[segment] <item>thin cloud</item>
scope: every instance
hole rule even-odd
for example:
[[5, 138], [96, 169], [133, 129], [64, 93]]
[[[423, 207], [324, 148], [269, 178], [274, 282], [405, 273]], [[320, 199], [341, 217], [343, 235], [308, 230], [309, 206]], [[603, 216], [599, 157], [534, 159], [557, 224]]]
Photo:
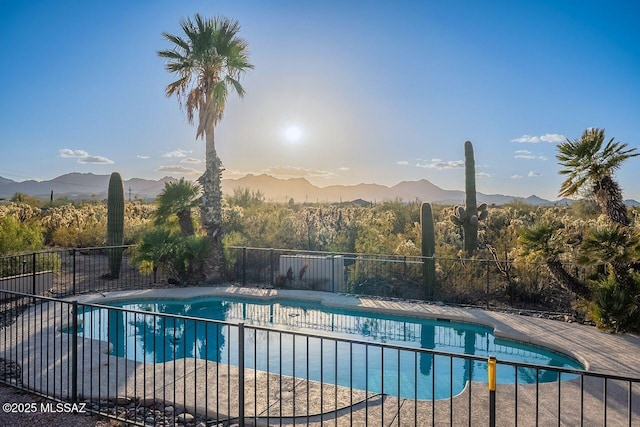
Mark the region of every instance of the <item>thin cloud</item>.
[[483, 178], [488, 178], [492, 175], [486, 172], [478, 172], [480, 173], [476, 173], [476, 177]]
[[529, 171], [528, 176], [531, 177], [537, 177], [541, 176], [541, 173], [536, 171]]
[[192, 158], [187, 158], [182, 160], [181, 159], [180, 163], [197, 164], [200, 164], [204, 162], [200, 159]]
[[178, 165], [169, 165], [165, 166], [161, 166], [157, 171], [166, 172], [184, 174], [200, 174], [203, 172], [192, 168], [190, 168]]
[[313, 177], [328, 178], [332, 178], [336, 176], [334, 173], [327, 171], [308, 169], [300, 167], [290, 166], [275, 166], [262, 170], [262, 172], [275, 177], [286, 178]]
[[[255, 175], [266, 174], [280, 179], [297, 178], [305, 178], [309, 177], [314, 178], [323, 178], [327, 179], [337, 177], [335, 173], [328, 171], [308, 169], [302, 167], [290, 166], [276, 166], [264, 169], [258, 172], [252, 171], [228, 170], [227, 168], [223, 172], [223, 179], [238, 179], [250, 175]], [[337, 170], [351, 170], [347, 167], [342, 167]]]
[[546, 134], [540, 137], [541, 142], [542, 141], [550, 143], [558, 143], [563, 142], [567, 139], [564, 135], [558, 134]]
[[528, 135], [526, 134], [518, 138], [512, 139], [511, 142], [520, 143], [538, 143], [542, 142], [555, 143], [563, 142], [566, 138], [564, 135], [558, 134], [550, 134], [549, 133], [539, 136]]
[[137, 158], [139, 159], [146, 160], [150, 159], [150, 156], [142, 155], [138, 155]]
[[77, 163], [82, 164], [113, 164], [114, 162], [106, 157], [102, 156], [90, 155], [87, 151], [83, 150], [74, 150], [66, 148], [59, 150], [59, 156], [65, 158], [78, 158]]
[[519, 159], [534, 159], [541, 160], [545, 161], [548, 160], [547, 156], [539, 154], [535, 154], [531, 151], [527, 150], [517, 150], [515, 151], [514, 152], [514, 158]]
[[187, 154], [189, 154], [193, 151], [189, 150], [184, 150], [178, 149], [173, 151], [162, 154], [162, 157], [167, 158], [176, 158], [187, 157]]
[[523, 176], [518, 174], [515, 174], [511, 176], [510, 179], [519, 179], [523, 178]]
[[83, 164], [111, 164], [115, 163], [111, 160], [103, 156], [85, 156], [87, 157], [82, 157], [78, 158], [78, 163]]
[[444, 161], [440, 159], [433, 159], [429, 162], [423, 163], [416, 163], [415, 166], [416, 167], [431, 169], [460, 169], [464, 167], [464, 161], [460, 160]]
[[396, 164], [400, 165], [405, 166], [409, 165], [409, 162], [404, 160], [400, 161], [397, 161]]
[[339, 167], [338, 170], [341, 171], [348, 171], [351, 169], [348, 167], [342, 166], [344, 167]]
[[83, 150], [74, 150], [66, 148], [59, 150], [59, 155], [60, 157], [69, 158], [78, 158], [85, 157], [89, 156], [88, 152], [87, 152]]
[[539, 137], [528, 135], [522, 135], [524, 136], [514, 139], [512, 139], [511, 142], [522, 143], [539, 143], [540, 141]]

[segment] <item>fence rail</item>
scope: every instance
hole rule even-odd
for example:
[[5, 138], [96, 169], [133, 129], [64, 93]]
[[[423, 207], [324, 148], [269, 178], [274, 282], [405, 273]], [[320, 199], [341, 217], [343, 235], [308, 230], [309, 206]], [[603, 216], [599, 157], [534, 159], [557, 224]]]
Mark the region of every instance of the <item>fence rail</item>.
[[[222, 280], [243, 286], [265, 286], [424, 300], [433, 300], [459, 304], [470, 304], [492, 308], [530, 309], [549, 312], [572, 313], [575, 300], [573, 295], [556, 284], [543, 264], [475, 259], [452, 259], [405, 256], [343, 253], [240, 247], [226, 247]], [[104, 292], [120, 289], [142, 288], [166, 285], [169, 278], [160, 270], [155, 270], [150, 274], [142, 274], [132, 261], [133, 246], [123, 246], [122, 270], [117, 278], [109, 274], [108, 251], [117, 247], [62, 249], [12, 256], [0, 257], [0, 289], [45, 295], [66, 296], [89, 292]], [[567, 265], [567, 269], [582, 279], [595, 272], [596, 266], [582, 267]], [[431, 280], [424, 280], [423, 269], [426, 262], [433, 266], [434, 272]]]
[[[490, 359], [474, 356], [247, 324], [244, 320], [229, 322], [82, 303], [8, 291], [0, 291], [0, 358], [3, 363], [20, 369], [2, 371], [0, 382], [62, 402], [86, 404], [86, 409], [132, 424], [147, 425], [182, 422], [194, 416], [194, 423], [254, 425], [310, 424], [333, 425], [479, 425], [636, 425], [640, 415], [640, 379], [582, 371], [498, 360], [494, 371]], [[512, 381], [499, 380], [512, 371]]]
[[[136, 288], [147, 287], [162, 282], [166, 283], [166, 278], [157, 271], [145, 275], [131, 262], [131, 254], [135, 246], [115, 246], [108, 247], [60, 249], [10, 256], [0, 257], [0, 289], [37, 294], [47, 294], [57, 296], [73, 295], [89, 292], [103, 292], [126, 288]], [[121, 267], [118, 277], [113, 277], [110, 272], [108, 252], [113, 249], [122, 249], [122, 260]], [[49, 273], [53, 276], [47, 279], [47, 287], [36, 277], [44, 273]], [[31, 287], [25, 285], [31, 280]]]
[[[415, 299], [479, 305], [489, 308], [525, 308], [544, 311], [569, 313], [573, 311], [574, 295], [558, 286], [550, 276], [544, 264], [516, 262], [512, 260], [497, 261], [493, 260], [430, 258], [411, 256], [381, 255], [306, 251], [240, 247], [228, 247], [226, 251], [225, 273], [227, 278], [245, 286], [257, 285], [297, 289], [308, 289], [335, 292]], [[596, 267], [579, 267], [567, 264], [567, 269], [580, 278], [586, 278]], [[424, 262], [432, 262], [436, 269], [431, 284], [423, 276]]]

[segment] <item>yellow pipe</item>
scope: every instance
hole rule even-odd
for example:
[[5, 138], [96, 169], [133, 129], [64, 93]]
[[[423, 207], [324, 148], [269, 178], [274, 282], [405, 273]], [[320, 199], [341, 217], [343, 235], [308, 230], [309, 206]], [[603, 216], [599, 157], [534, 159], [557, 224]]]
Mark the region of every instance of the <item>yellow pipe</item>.
[[496, 359], [494, 356], [490, 356], [488, 360], [488, 387], [489, 391], [495, 391], [496, 389]]

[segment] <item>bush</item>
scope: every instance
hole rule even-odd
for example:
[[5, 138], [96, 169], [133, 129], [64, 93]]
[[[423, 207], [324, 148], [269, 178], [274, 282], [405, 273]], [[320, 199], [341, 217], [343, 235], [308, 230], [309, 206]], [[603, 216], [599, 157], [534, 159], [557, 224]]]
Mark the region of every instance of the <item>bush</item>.
[[0, 255], [10, 254], [30, 250], [37, 250], [43, 248], [43, 237], [42, 230], [39, 224], [34, 222], [22, 222], [11, 216], [0, 218]]
[[208, 253], [207, 243], [204, 237], [198, 236], [191, 236], [185, 237], [161, 228], [159, 229], [152, 229], [142, 234], [140, 241], [134, 252], [133, 260], [141, 272], [149, 273], [156, 269], [160, 269], [163, 273], [173, 279], [179, 284], [190, 284], [194, 285], [202, 283], [205, 279], [204, 272], [204, 263]]
[[594, 283], [594, 296], [591, 307], [591, 314], [598, 327], [618, 333], [625, 332], [640, 332], [640, 275], [633, 276], [634, 287], [631, 289], [623, 289], [612, 274], [607, 279]]

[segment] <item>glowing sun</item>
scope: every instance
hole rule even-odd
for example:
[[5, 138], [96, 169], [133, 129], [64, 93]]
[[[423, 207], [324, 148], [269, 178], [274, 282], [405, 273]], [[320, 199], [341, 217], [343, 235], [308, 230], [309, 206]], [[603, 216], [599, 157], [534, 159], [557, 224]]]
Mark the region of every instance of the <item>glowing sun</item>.
[[291, 125], [284, 129], [284, 136], [287, 142], [294, 144], [298, 143], [301, 139], [303, 135], [301, 128], [295, 125]]

